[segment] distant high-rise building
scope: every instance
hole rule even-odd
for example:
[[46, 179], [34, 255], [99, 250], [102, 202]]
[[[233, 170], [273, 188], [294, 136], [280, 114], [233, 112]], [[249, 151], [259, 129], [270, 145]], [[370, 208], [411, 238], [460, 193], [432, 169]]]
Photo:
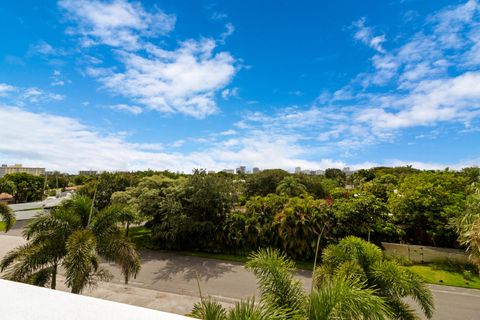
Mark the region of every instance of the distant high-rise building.
[[237, 174], [245, 174], [246, 172], [246, 166], [241, 166], [237, 168], [236, 171]]
[[298, 174], [302, 172], [301, 167], [296, 167], [295, 169], [295, 173]]
[[96, 175], [97, 173], [97, 171], [93, 170], [82, 170], [77, 173], [80, 175], [88, 175], [86, 176]]
[[12, 166], [8, 166], [7, 164], [2, 164], [0, 168], [0, 177], [2, 177], [8, 174], [18, 173], [22, 173], [22, 172], [37, 176], [40, 176], [45, 175], [45, 168], [25, 167], [24, 168], [22, 164], [16, 164]]
[[255, 173], [253, 174], [258, 173], [260, 172], [260, 169], [257, 167], [253, 167], [252, 169], [252, 173]]

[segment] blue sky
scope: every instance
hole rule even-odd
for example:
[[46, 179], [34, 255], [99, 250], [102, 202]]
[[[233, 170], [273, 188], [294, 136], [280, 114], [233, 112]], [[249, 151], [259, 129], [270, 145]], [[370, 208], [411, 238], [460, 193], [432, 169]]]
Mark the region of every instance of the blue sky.
[[1, 2], [0, 8], [0, 82], [0, 159], [2, 163], [21, 163], [72, 172], [82, 169], [114, 170], [159, 169], [190, 171], [193, 167], [217, 170], [239, 166], [292, 169], [297, 166], [307, 169], [350, 166], [356, 168], [378, 165], [411, 165], [421, 168], [457, 168], [479, 164], [480, 158], [480, 27], [480, 3], [476, 1], [422, 1], [418, 0], [388, 1], [132, 1], [122, 0], [112, 1], [63, 0]]

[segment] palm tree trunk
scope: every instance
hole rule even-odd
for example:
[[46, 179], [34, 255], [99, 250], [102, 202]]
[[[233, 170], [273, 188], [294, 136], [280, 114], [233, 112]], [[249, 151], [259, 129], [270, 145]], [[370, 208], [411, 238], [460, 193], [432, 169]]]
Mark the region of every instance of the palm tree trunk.
[[128, 220], [126, 224], [126, 229], [125, 236], [128, 237], [129, 233], [129, 227], [130, 223]]
[[124, 276], [125, 284], [126, 285], [128, 285], [129, 278], [129, 274], [127, 271]]
[[53, 267], [51, 279], [51, 289], [56, 289], [56, 283], [57, 267], [57, 263], [55, 263]]

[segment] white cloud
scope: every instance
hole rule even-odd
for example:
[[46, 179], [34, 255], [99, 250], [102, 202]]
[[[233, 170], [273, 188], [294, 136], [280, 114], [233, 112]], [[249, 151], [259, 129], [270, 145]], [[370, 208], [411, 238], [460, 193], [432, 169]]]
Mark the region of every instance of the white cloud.
[[233, 25], [234, 24], [228, 23], [225, 25], [225, 29], [226, 29], [220, 36], [220, 43], [225, 43], [226, 39], [232, 35], [234, 33], [235, 29]]
[[229, 130], [228, 130], [220, 132], [220, 135], [225, 136], [229, 136], [234, 135], [238, 134], [236, 133], [238, 132], [232, 129], [231, 129]]
[[[358, 163], [350, 163], [317, 155], [316, 160], [305, 160], [305, 156], [312, 152], [306, 147], [298, 144], [301, 137], [279, 133], [275, 130], [247, 130], [236, 137], [225, 140], [208, 139], [209, 146], [200, 146], [197, 151], [183, 152], [165, 151], [162, 143], [131, 143], [126, 140], [127, 136], [121, 133], [102, 133], [94, 128], [89, 127], [72, 118], [43, 113], [34, 113], [16, 107], [0, 106], [0, 116], [3, 124], [0, 128], [0, 135], [5, 143], [0, 144], [0, 158], [7, 163], [22, 163], [29, 166], [43, 166], [50, 170], [57, 170], [75, 172], [83, 168], [90, 168], [100, 170], [134, 170], [151, 169], [162, 170], [166, 169], [189, 172], [194, 168], [207, 168], [211, 170], [219, 170], [245, 165], [249, 167], [292, 169], [297, 166], [307, 169], [323, 169], [331, 167], [343, 168], [347, 166], [356, 169], [382, 165], [402, 166], [409, 165], [423, 169], [441, 169], [447, 166], [456, 169], [474, 164], [476, 159], [452, 164], [427, 163], [392, 159], [377, 163], [370, 162]], [[170, 147], [178, 147], [187, 142], [182, 139], [174, 142]]]
[[226, 13], [220, 12], [213, 12], [210, 18], [210, 19], [214, 21], [219, 21], [224, 20], [229, 17], [228, 16]]
[[0, 83], [0, 97], [4, 96], [8, 93], [15, 90], [15, 87], [12, 86], [4, 83]]
[[29, 54], [37, 54], [45, 56], [49, 56], [62, 55], [63, 51], [55, 48], [51, 45], [48, 43], [44, 41], [40, 41], [34, 45], [30, 46], [29, 50]]
[[135, 115], [137, 115], [141, 113], [143, 111], [141, 107], [124, 104], [118, 104], [110, 106], [111, 109], [114, 110], [125, 112]]
[[[106, 2], [82, 0], [78, 1], [62, 0], [59, 5], [68, 12], [67, 16], [77, 24], [69, 33], [79, 33], [83, 38], [82, 42], [88, 46], [101, 43], [110, 46], [120, 65], [114, 68], [106, 68], [96, 64], [87, 68], [87, 74], [97, 79], [107, 90], [130, 99], [136, 104], [165, 113], [179, 113], [198, 118], [203, 118], [217, 112], [216, 95], [230, 83], [237, 70], [236, 61], [229, 52], [216, 52], [217, 41], [206, 38], [195, 40], [191, 39], [179, 42], [178, 48], [167, 50], [147, 39], [164, 34], [172, 30], [176, 20], [173, 15], [168, 15], [157, 8], [148, 12], [140, 3], [121, 0]], [[223, 43], [227, 37], [234, 32], [233, 24], [227, 23], [225, 32], [221, 34], [219, 42]]]
[[453, 121], [459, 121], [467, 123], [473, 119], [480, 116], [480, 73], [471, 72], [453, 78], [433, 80], [425, 80], [417, 84], [414, 90], [408, 95], [404, 97], [389, 96], [386, 101], [389, 108], [395, 108], [401, 110], [397, 112], [387, 111], [383, 108], [373, 108], [362, 111], [358, 116], [358, 120], [369, 123], [374, 129], [383, 130], [396, 129], [422, 125], [427, 125], [438, 122]]
[[221, 93], [221, 95], [224, 100], [228, 100], [231, 97], [238, 97], [239, 88], [237, 87], [232, 87], [234, 88], [230, 88], [224, 89]]
[[386, 40], [385, 35], [374, 35], [374, 29], [365, 25], [366, 21], [366, 17], [363, 17], [353, 23], [352, 25], [355, 30], [354, 38], [360, 41], [366, 45], [379, 52], [384, 53], [385, 51], [382, 45]]
[[[480, 74], [478, 70], [480, 59], [476, 60], [477, 50], [480, 46], [480, 34], [476, 31], [480, 25], [480, 6], [477, 1], [472, 0], [457, 6], [451, 6], [431, 15], [423, 26], [412, 35], [401, 45], [388, 51], [380, 50], [371, 57], [373, 72], [359, 74], [351, 83], [332, 94], [323, 94], [317, 101], [317, 107], [327, 106], [333, 109], [335, 114], [343, 117], [337, 121], [332, 121], [321, 128], [318, 137], [322, 142], [353, 149], [363, 146], [374, 143], [392, 141], [406, 128], [427, 127], [444, 124], [458, 124], [468, 128], [480, 120]], [[365, 27], [365, 18], [354, 23], [357, 28], [356, 38], [368, 44], [374, 35], [372, 27]]]
[[121, 47], [125, 49], [134, 50], [140, 48], [143, 37], [153, 37], [165, 34], [169, 32], [174, 28], [176, 17], [165, 13], [157, 8], [151, 12], [147, 12], [139, 2], [129, 2], [125, 0], [102, 1], [90, 0], [61, 0], [58, 5], [67, 12], [67, 16], [78, 24], [74, 27], [69, 29], [69, 33], [83, 36], [83, 45], [88, 46], [99, 44], [104, 44], [115, 47]]
[[247, 137], [242, 140], [241, 148], [234, 150], [219, 143], [205, 150], [187, 153], [171, 153], [161, 152], [161, 144], [136, 144], [127, 142], [123, 135], [115, 134], [103, 135], [94, 129], [86, 126], [71, 118], [45, 114], [38, 114], [12, 107], [0, 106], [0, 115], [5, 125], [0, 126], [0, 135], [7, 143], [0, 144], [0, 157], [7, 162], [21, 162], [27, 165], [36, 165], [45, 166], [49, 169], [67, 170], [73, 172], [83, 168], [106, 169], [110, 170], [165, 169], [189, 171], [193, 168], [208, 168], [220, 170], [225, 167], [230, 167], [240, 164], [280, 167], [292, 167], [299, 163], [305, 165], [315, 163], [293, 158], [300, 153], [298, 148], [289, 144], [287, 140], [280, 140], [272, 144], [272, 138], [265, 135], [258, 137]]
[[119, 58], [126, 68], [123, 72], [94, 68], [88, 70], [89, 74], [97, 78], [109, 90], [132, 99], [137, 102], [152, 109], [167, 113], [181, 113], [198, 118], [204, 117], [217, 112], [215, 97], [216, 92], [228, 84], [236, 72], [234, 59], [228, 52], [212, 53], [216, 45], [213, 40], [205, 39], [199, 41], [191, 40], [181, 43], [180, 48], [174, 51], [167, 51], [151, 44], [145, 48], [150, 54], [149, 58], [139, 54], [122, 51], [118, 52]]

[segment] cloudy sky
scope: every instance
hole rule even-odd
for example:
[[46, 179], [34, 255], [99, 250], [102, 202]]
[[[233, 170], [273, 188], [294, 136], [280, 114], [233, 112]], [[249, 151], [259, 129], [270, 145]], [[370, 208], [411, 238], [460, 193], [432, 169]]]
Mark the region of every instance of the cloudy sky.
[[421, 168], [455, 168], [480, 164], [480, 3], [476, 1], [367, 0], [309, 1], [248, 0], [236, 1], [129, 1], [125, 0], [105, 1], [84, 0], [32, 1], [1, 1], [0, 9], [0, 163], [16, 163], [72, 172], [84, 169], [112, 170], [163, 169], [190, 171], [193, 167], [217, 170], [239, 166], [292, 169], [297, 166], [307, 169], [350, 166], [356, 168], [378, 165], [411, 165]]

